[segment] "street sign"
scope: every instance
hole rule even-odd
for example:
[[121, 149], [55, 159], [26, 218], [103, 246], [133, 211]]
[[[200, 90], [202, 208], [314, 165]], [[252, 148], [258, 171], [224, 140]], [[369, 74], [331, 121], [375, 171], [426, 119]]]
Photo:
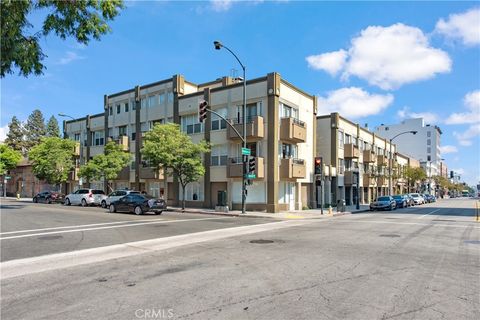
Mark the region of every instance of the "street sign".
[[246, 177], [248, 179], [255, 179], [256, 178], [256, 174], [247, 174]]
[[13, 177], [9, 176], [5, 176], [5, 178], [4, 176], [5, 180], [9, 180]]
[[249, 156], [251, 154], [251, 150], [248, 148], [242, 148], [242, 155], [247, 155]]

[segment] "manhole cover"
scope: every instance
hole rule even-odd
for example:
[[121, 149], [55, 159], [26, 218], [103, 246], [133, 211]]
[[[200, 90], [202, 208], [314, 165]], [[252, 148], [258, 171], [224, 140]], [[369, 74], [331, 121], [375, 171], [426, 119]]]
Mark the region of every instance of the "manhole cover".
[[38, 237], [39, 240], [54, 240], [63, 238], [64, 237], [59, 235], [57, 236], [46, 236]]
[[265, 244], [274, 243], [274, 241], [272, 240], [259, 239], [257, 240], [251, 240], [250, 243], [259, 244]]
[[465, 240], [464, 243], [469, 244], [480, 244], [480, 240]]
[[381, 234], [380, 237], [388, 237], [393, 238], [400, 237], [400, 235], [396, 234]]

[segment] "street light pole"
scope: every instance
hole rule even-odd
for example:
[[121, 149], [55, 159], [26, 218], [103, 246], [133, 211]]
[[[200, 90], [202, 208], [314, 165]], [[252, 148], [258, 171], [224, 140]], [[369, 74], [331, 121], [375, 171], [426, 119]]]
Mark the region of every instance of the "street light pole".
[[[227, 47], [218, 41], [214, 41], [214, 45], [216, 50], [221, 50], [219, 49], [224, 48], [232, 54], [236, 59], [242, 68], [243, 72], [243, 106], [242, 110], [243, 124], [243, 148], [246, 148], [246, 106], [246, 67], [242, 63], [235, 53]], [[246, 213], [246, 198], [247, 194], [246, 187], [246, 181], [247, 167], [246, 165], [248, 156], [242, 154], [242, 163], [243, 171], [242, 180], [242, 213]]]
[[392, 141], [399, 136], [405, 134], [410, 133], [414, 135], [418, 132], [416, 131], [404, 131], [406, 132], [402, 132], [389, 139], [389, 195], [393, 195], [392, 175], [393, 158], [392, 155]]

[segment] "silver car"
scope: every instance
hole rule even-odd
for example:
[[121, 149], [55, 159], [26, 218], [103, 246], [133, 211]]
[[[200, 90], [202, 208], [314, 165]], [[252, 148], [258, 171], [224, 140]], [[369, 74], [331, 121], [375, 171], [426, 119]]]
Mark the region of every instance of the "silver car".
[[418, 193], [411, 193], [410, 196], [412, 197], [415, 204], [416, 205], [420, 205], [425, 203], [425, 199]]
[[140, 192], [138, 191], [129, 190], [123, 189], [125, 190], [116, 190], [108, 195], [108, 197], [101, 201], [101, 204], [102, 208], [106, 208], [110, 206], [111, 203], [127, 195], [132, 194], [140, 194]]
[[65, 198], [65, 205], [80, 205], [84, 206], [93, 205], [100, 205], [102, 201], [107, 198], [103, 190], [93, 189], [81, 189], [69, 194]]

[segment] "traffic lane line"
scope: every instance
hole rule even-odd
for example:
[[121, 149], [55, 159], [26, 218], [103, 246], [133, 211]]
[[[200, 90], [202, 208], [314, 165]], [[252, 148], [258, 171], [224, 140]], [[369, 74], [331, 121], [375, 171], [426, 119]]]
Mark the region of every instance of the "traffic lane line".
[[418, 219], [422, 219], [427, 216], [433, 213], [440, 211], [442, 209], [437, 209], [435, 210], [434, 210], [417, 218]]
[[61, 269], [95, 263], [137, 255], [150, 252], [175, 248], [182, 246], [195, 244], [227, 238], [246, 235], [292, 227], [301, 226], [307, 224], [325, 222], [331, 220], [289, 220], [277, 222], [212, 230], [161, 238], [139, 241], [81, 250], [13, 260], [0, 263], [1, 273], [1, 279], [3, 280], [14, 277], [23, 276], [29, 274]]
[[397, 222], [391, 221], [369, 220], [370, 221], [363, 220], [341, 219], [337, 219], [339, 220], [335, 220], [335, 222], [339, 222], [368, 223], [385, 224], [408, 225], [420, 225], [424, 226], [431, 225], [435, 227], [443, 227], [464, 228], [468, 228], [470, 227], [476, 229], [480, 229], [480, 226], [476, 226], [472, 220], [472, 222], [468, 221], [462, 221], [462, 223], [466, 222], [470, 224], [465, 225], [451, 224], [445, 224], [435, 223], [433, 220], [431, 223], [411, 222]]
[[132, 224], [117, 225], [113, 226], [108, 226], [89, 228], [78, 229], [57, 231], [20, 235], [5, 237], [0, 238], [0, 241], [14, 239], [32, 237], [47, 235], [54, 234], [59, 234], [77, 232], [81, 232], [99, 230], [119, 228], [140, 226], [144, 225], [159, 224], [181, 222], [187, 222], [187, 221], [191, 222], [208, 220], [225, 219], [224, 217], [220, 218], [216, 217], [214, 218], [191, 219], [177, 220], [163, 220], [159, 221], [147, 222]]

